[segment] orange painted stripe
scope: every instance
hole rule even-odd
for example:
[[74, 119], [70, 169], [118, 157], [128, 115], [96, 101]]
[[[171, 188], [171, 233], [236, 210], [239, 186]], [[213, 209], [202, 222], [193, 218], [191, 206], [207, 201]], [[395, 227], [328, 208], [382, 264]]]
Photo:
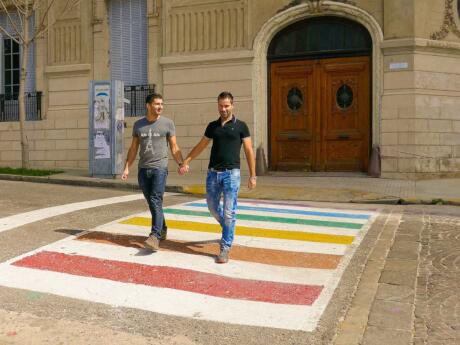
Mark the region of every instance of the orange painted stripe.
[[[289, 267], [327, 269], [336, 269], [342, 256], [338, 255], [307, 253], [257, 248], [234, 245], [231, 251], [231, 259], [242, 261]], [[122, 234], [115, 234], [95, 231], [78, 236], [76, 240], [85, 241], [136, 248], [144, 248], [143, 243], [147, 237]], [[160, 243], [161, 250], [185, 253], [195, 255], [201, 255], [213, 257], [218, 253], [219, 245], [216, 241], [196, 242], [190, 242], [166, 240]]]

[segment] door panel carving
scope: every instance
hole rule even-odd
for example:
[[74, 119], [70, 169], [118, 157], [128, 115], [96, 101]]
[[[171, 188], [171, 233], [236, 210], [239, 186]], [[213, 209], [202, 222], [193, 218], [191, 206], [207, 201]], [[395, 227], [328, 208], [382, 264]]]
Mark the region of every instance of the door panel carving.
[[271, 70], [270, 159], [270, 167], [275, 170], [351, 171], [366, 171], [368, 163], [370, 134], [370, 104], [369, 57], [364, 57], [309, 60], [271, 63]]
[[[367, 170], [369, 151], [370, 125], [369, 60], [366, 56], [357, 58], [344, 58], [323, 60], [321, 64], [321, 81], [324, 91], [321, 98], [325, 109], [331, 109], [327, 111], [322, 111], [321, 117], [322, 125], [322, 136], [321, 140], [323, 149], [321, 157], [320, 170], [333, 171], [363, 171]], [[338, 94], [340, 98], [338, 102]]]
[[312, 161], [313, 115], [313, 104], [314, 80], [313, 73], [314, 69], [312, 63], [306, 63], [300, 66], [294, 63], [282, 63], [275, 66], [271, 71], [273, 96], [271, 107], [276, 110], [276, 116], [272, 116], [271, 129], [271, 147], [273, 153], [271, 157], [272, 163], [280, 169], [285, 170], [296, 170], [311, 169]]

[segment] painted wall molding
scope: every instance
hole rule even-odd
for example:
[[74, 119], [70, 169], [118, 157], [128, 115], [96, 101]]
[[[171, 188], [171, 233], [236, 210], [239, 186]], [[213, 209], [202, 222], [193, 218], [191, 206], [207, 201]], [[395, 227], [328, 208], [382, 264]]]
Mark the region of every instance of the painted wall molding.
[[[455, 16], [459, 16], [460, 14], [457, 8], [454, 7], [454, 1], [460, 1], [458, 0], [445, 0], [445, 10], [443, 23], [439, 31], [431, 34], [430, 38], [434, 40], [441, 40], [447, 37], [450, 31], [451, 32], [460, 38], [460, 30], [455, 19]], [[457, 5], [458, 8], [458, 2]]]
[[[323, 8], [323, 4], [324, 0], [293, 0], [287, 5], [278, 11], [278, 13], [298, 5], [305, 4], [309, 7], [309, 11], [318, 13], [322, 12]], [[349, 0], [331, 0], [329, 1], [336, 2], [352, 5], [352, 6], [356, 6], [356, 5], [355, 1]]]
[[392, 39], [383, 41], [381, 46], [384, 51], [389, 52], [389, 51], [396, 52], [401, 52], [401, 53], [418, 51], [423, 52], [429, 52], [441, 54], [453, 54], [458, 55], [460, 52], [460, 43], [419, 38], [404, 38], [402, 39]]

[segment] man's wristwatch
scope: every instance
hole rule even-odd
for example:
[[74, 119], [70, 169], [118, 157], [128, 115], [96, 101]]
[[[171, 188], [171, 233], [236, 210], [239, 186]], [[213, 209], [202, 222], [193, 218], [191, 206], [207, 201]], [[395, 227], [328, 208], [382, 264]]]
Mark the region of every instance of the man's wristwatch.
[[256, 181], [257, 180], [257, 176], [251, 176], [250, 179]]

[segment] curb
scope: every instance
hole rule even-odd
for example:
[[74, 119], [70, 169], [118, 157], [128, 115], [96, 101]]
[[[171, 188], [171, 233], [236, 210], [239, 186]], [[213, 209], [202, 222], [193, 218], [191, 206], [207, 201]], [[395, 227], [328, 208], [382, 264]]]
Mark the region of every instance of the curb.
[[46, 183], [66, 185], [77, 186], [96, 187], [109, 188], [113, 188], [125, 190], [139, 190], [139, 185], [128, 182], [122, 184], [120, 183], [103, 180], [98, 179], [93, 181], [76, 179], [57, 178], [48, 176], [33, 176], [11, 175], [0, 174], [0, 180], [20, 181], [25, 182]]
[[[141, 191], [137, 183], [127, 182], [115, 182], [118, 180], [110, 180], [96, 179], [92, 180], [80, 179], [76, 179], [58, 178], [50, 176], [30, 176], [16, 175], [0, 174], [0, 180], [4, 180], [24, 182], [45, 183], [76, 186], [92, 187], [103, 188], [114, 188], [120, 190], [137, 191]], [[167, 185], [165, 192], [182, 193], [186, 193], [182, 191], [182, 186], [171, 185]]]
[[[4, 174], [0, 174], [0, 180], [19, 181], [26, 182], [47, 183], [76, 186], [107, 188], [114, 188], [119, 190], [132, 191], [140, 191], [139, 184], [131, 182], [122, 182], [116, 179], [111, 180], [96, 178], [92, 180], [78, 178], [74, 179], [57, 177], [57, 175], [45, 176], [31, 176]], [[427, 198], [429, 199], [387, 197], [389, 198], [373, 199], [325, 200], [316, 199], [314, 198], [309, 199], [307, 198], [302, 201], [321, 202], [351, 203], [368, 204], [407, 205], [439, 205], [460, 206], [460, 198]], [[167, 185], [165, 189], [166, 192], [178, 193], [201, 196], [205, 195], [204, 186], [197, 187], [194, 185]], [[244, 193], [240, 193], [240, 197], [245, 198], [262, 199]], [[265, 199], [269, 200], [274, 198], [266, 197]]]
[[396, 205], [401, 204], [401, 199], [399, 198], [384, 198], [380, 199], [359, 199], [351, 200], [350, 203], [365, 204], [379, 204]]
[[454, 199], [444, 198], [422, 199], [412, 198], [408, 198], [406, 199], [401, 199], [401, 204], [406, 205], [445, 205], [456, 206], [460, 206], [460, 199], [452, 198]]

